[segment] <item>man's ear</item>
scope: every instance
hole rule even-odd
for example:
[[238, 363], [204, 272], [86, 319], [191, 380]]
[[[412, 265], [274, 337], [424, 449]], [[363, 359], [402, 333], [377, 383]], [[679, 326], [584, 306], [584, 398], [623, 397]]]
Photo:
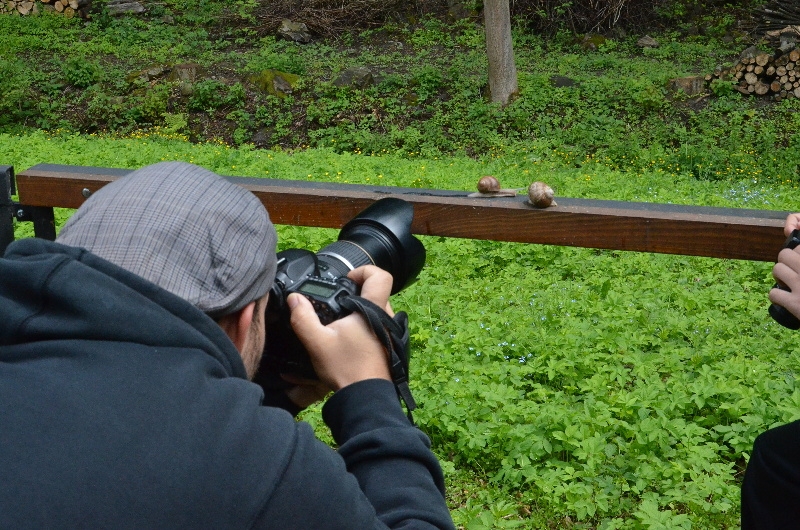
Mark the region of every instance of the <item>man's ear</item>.
[[217, 322], [226, 334], [231, 340], [240, 354], [244, 351], [249, 331], [254, 319], [254, 311], [256, 303], [254, 300], [237, 312], [221, 317]]

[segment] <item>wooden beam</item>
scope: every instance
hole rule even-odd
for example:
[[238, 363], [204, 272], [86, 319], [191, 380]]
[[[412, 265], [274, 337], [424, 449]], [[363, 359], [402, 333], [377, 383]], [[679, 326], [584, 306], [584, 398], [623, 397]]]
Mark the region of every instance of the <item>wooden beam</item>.
[[[582, 199], [558, 198], [558, 206], [545, 209], [536, 209], [527, 204], [527, 197], [521, 195], [509, 198], [468, 198], [469, 192], [236, 177], [227, 177], [232, 181], [252, 191], [267, 208], [273, 221], [278, 224], [338, 228], [377, 199], [392, 196], [414, 203], [415, 213], [412, 230], [415, 234], [582, 247], [766, 261], [774, 261], [784, 242], [782, 227], [788, 212], [780, 211], [722, 208]], [[122, 169], [41, 164], [17, 174], [20, 204], [77, 208], [84, 202], [85, 196], [131, 171]]]

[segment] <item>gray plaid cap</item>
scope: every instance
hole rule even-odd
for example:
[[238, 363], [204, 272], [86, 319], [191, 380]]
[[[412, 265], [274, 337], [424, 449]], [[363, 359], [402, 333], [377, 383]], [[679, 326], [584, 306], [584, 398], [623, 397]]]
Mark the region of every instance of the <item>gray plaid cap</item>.
[[233, 313], [267, 293], [273, 283], [276, 269], [276, 232], [263, 205], [252, 193], [201, 167], [183, 162], [163, 162], [139, 169], [105, 186], [92, 195], [64, 225], [56, 241], [66, 245], [85, 248], [96, 255], [142, 277], [184, 299], [213, 318]]

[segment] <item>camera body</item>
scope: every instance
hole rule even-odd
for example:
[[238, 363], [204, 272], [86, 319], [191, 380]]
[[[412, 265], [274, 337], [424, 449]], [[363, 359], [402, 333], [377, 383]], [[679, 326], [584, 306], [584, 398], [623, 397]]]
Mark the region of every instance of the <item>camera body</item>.
[[375, 202], [347, 223], [340, 232], [338, 240], [314, 253], [304, 249], [288, 249], [277, 253], [277, 270], [266, 311], [266, 342], [256, 381], [263, 385], [265, 380], [274, 380], [277, 374], [290, 374], [311, 379], [317, 378], [308, 354], [291, 327], [289, 310], [286, 300], [290, 293], [298, 293], [310, 300], [322, 324], [326, 325], [350, 313], [340, 303], [341, 298], [360, 294], [360, 287], [347, 277], [348, 273], [358, 267], [369, 264], [375, 265], [391, 273], [393, 277], [392, 295], [396, 293], [414, 281], [424, 265], [425, 249], [421, 242], [411, 235], [410, 231], [414, 207], [408, 202], [394, 198], [385, 198]]
[[299, 249], [290, 249], [277, 254], [278, 263], [275, 284], [272, 290], [282, 301], [292, 293], [300, 293], [310, 300], [322, 324], [326, 325], [346, 315], [348, 311], [341, 307], [337, 300], [344, 296], [359, 294], [359, 288], [353, 281], [346, 277], [339, 276], [331, 270], [336, 270], [315, 254], [307, 250]]
[[339, 276], [337, 269], [323, 262], [313, 252], [302, 249], [290, 249], [277, 253], [278, 264], [275, 282], [271, 290], [266, 315], [266, 342], [259, 372], [265, 371], [272, 374], [289, 373], [311, 379], [317, 377], [301, 343], [291, 328], [290, 319], [290, 312], [286, 304], [286, 298], [293, 293], [298, 293], [306, 297], [312, 304], [322, 324], [326, 325], [350, 313], [339, 305], [340, 297], [360, 294], [360, 289], [354, 282], [345, 276]]

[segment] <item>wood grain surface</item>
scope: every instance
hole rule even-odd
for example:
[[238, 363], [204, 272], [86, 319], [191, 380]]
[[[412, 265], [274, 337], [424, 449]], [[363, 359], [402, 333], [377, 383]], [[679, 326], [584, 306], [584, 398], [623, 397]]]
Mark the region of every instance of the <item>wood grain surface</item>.
[[[416, 207], [411, 231], [415, 234], [529, 243], [766, 261], [774, 261], [783, 244], [783, 222], [789, 212], [781, 211], [705, 207], [650, 203], [638, 203], [557, 197], [558, 206], [540, 210], [527, 204], [527, 196], [488, 198], [467, 197], [471, 191], [438, 190], [236, 177], [226, 177], [233, 182], [250, 190], [263, 202], [275, 224], [339, 228], [373, 202], [384, 197], [398, 197], [410, 202]], [[19, 201], [23, 205], [77, 208], [96, 190], [131, 171], [126, 169], [40, 164], [17, 174]]]

